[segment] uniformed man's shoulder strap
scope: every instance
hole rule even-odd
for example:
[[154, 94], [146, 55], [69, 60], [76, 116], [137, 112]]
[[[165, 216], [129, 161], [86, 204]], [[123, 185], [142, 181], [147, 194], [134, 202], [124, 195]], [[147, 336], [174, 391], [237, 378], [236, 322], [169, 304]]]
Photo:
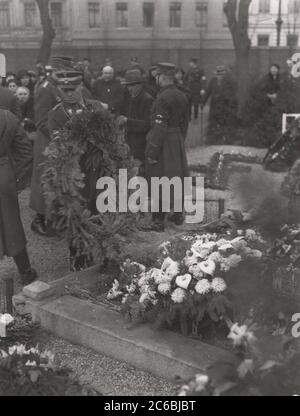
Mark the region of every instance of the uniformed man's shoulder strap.
[[62, 102], [59, 103], [53, 107], [51, 111], [55, 111], [60, 108], [62, 107]]

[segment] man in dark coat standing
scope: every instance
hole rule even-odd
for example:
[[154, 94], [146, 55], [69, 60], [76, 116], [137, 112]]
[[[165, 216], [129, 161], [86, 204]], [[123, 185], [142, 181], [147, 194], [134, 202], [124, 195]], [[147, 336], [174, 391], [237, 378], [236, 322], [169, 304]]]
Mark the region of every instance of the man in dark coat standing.
[[21, 111], [17, 97], [10, 91], [6, 88], [0, 86], [0, 108], [4, 108], [9, 110], [10, 111], [19, 119], [21, 119]]
[[14, 114], [6, 109], [0, 109], [0, 260], [5, 256], [13, 257], [19, 271], [21, 279], [21, 283], [25, 285], [29, 284], [37, 278], [37, 273], [31, 266], [26, 247], [26, 239], [21, 219], [17, 192], [19, 184], [27, 182], [27, 175], [31, 173], [32, 163], [32, 147], [30, 142], [19, 121]]
[[230, 76], [224, 66], [216, 66], [215, 75], [210, 81], [206, 90], [201, 107], [203, 108], [210, 99], [209, 122], [207, 136], [207, 143], [210, 144], [222, 143], [226, 144], [230, 138], [231, 127], [235, 125], [236, 121], [237, 108], [236, 85], [234, 78]]
[[186, 75], [185, 80], [186, 85], [190, 93], [189, 112], [190, 121], [192, 120], [192, 116], [194, 116], [194, 119], [197, 120], [199, 115], [199, 107], [201, 103], [202, 96], [202, 92], [206, 89], [206, 79], [204, 71], [198, 67], [197, 59], [192, 58], [189, 64], [189, 68]]
[[[160, 63], [158, 67], [157, 81], [161, 89], [155, 101], [152, 109], [151, 128], [147, 136], [146, 157], [146, 176], [150, 184], [151, 178], [159, 178], [166, 177], [170, 179], [178, 177], [182, 180], [189, 175], [186, 153], [184, 143], [187, 133], [189, 121], [189, 113], [188, 100], [185, 94], [178, 90], [174, 82], [175, 72], [175, 65], [168, 63]], [[153, 225], [149, 229], [160, 232], [164, 231], [165, 212], [163, 211], [162, 202], [163, 197], [160, 191], [159, 206], [159, 212], [152, 213]], [[177, 225], [181, 225], [184, 220], [182, 208], [181, 212], [176, 212], [170, 219]], [[176, 200], [176, 194], [170, 196], [171, 202]]]
[[146, 140], [146, 136], [150, 129], [151, 108], [154, 100], [152, 96], [146, 92], [143, 79], [139, 69], [133, 69], [127, 71], [125, 75], [125, 84], [129, 91], [129, 96], [123, 109], [122, 114], [123, 114], [119, 119], [119, 125], [126, 127], [127, 141], [130, 147], [133, 157], [141, 162], [139, 173], [140, 177], [144, 175]]
[[97, 80], [94, 84], [92, 91], [94, 96], [102, 103], [104, 108], [108, 110], [117, 117], [120, 113], [124, 98], [124, 89], [120, 82], [114, 78], [114, 69], [110, 66], [105, 66], [102, 71], [102, 78]]

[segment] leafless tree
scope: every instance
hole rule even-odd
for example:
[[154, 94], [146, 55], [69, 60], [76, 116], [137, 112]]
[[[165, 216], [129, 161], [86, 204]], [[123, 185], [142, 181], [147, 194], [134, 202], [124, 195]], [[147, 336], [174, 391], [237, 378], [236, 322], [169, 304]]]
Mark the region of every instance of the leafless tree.
[[43, 28], [43, 35], [39, 52], [38, 57], [38, 62], [45, 64], [47, 64], [49, 60], [51, 53], [52, 44], [54, 39], [56, 35], [52, 22], [50, 14], [49, 7], [50, 0], [36, 0], [39, 9], [42, 28]]
[[252, 0], [227, 0], [224, 4], [224, 11], [226, 15], [229, 29], [231, 33], [235, 51], [236, 59], [236, 66], [238, 90], [238, 95], [239, 109], [238, 114], [241, 115], [247, 97], [250, 77], [249, 72], [249, 56], [251, 47], [251, 43], [248, 32], [249, 22], [249, 7]]

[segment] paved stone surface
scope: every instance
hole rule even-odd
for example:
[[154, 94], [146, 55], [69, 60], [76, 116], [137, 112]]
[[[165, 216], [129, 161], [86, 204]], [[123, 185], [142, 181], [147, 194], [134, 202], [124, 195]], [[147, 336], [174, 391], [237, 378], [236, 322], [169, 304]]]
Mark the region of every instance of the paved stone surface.
[[35, 281], [35, 282], [23, 288], [23, 294], [27, 297], [34, 300], [42, 300], [54, 294], [55, 290], [54, 287], [52, 287], [48, 284], [42, 281]]

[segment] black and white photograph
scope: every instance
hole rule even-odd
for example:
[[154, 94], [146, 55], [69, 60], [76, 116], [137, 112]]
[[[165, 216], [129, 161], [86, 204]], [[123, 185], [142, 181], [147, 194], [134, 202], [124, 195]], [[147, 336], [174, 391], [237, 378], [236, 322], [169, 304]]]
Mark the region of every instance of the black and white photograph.
[[138, 414], [144, 412], [200, 412], [206, 396], [300, 396], [300, 0], [0, 0], [0, 397], [95, 397], [100, 411]]

